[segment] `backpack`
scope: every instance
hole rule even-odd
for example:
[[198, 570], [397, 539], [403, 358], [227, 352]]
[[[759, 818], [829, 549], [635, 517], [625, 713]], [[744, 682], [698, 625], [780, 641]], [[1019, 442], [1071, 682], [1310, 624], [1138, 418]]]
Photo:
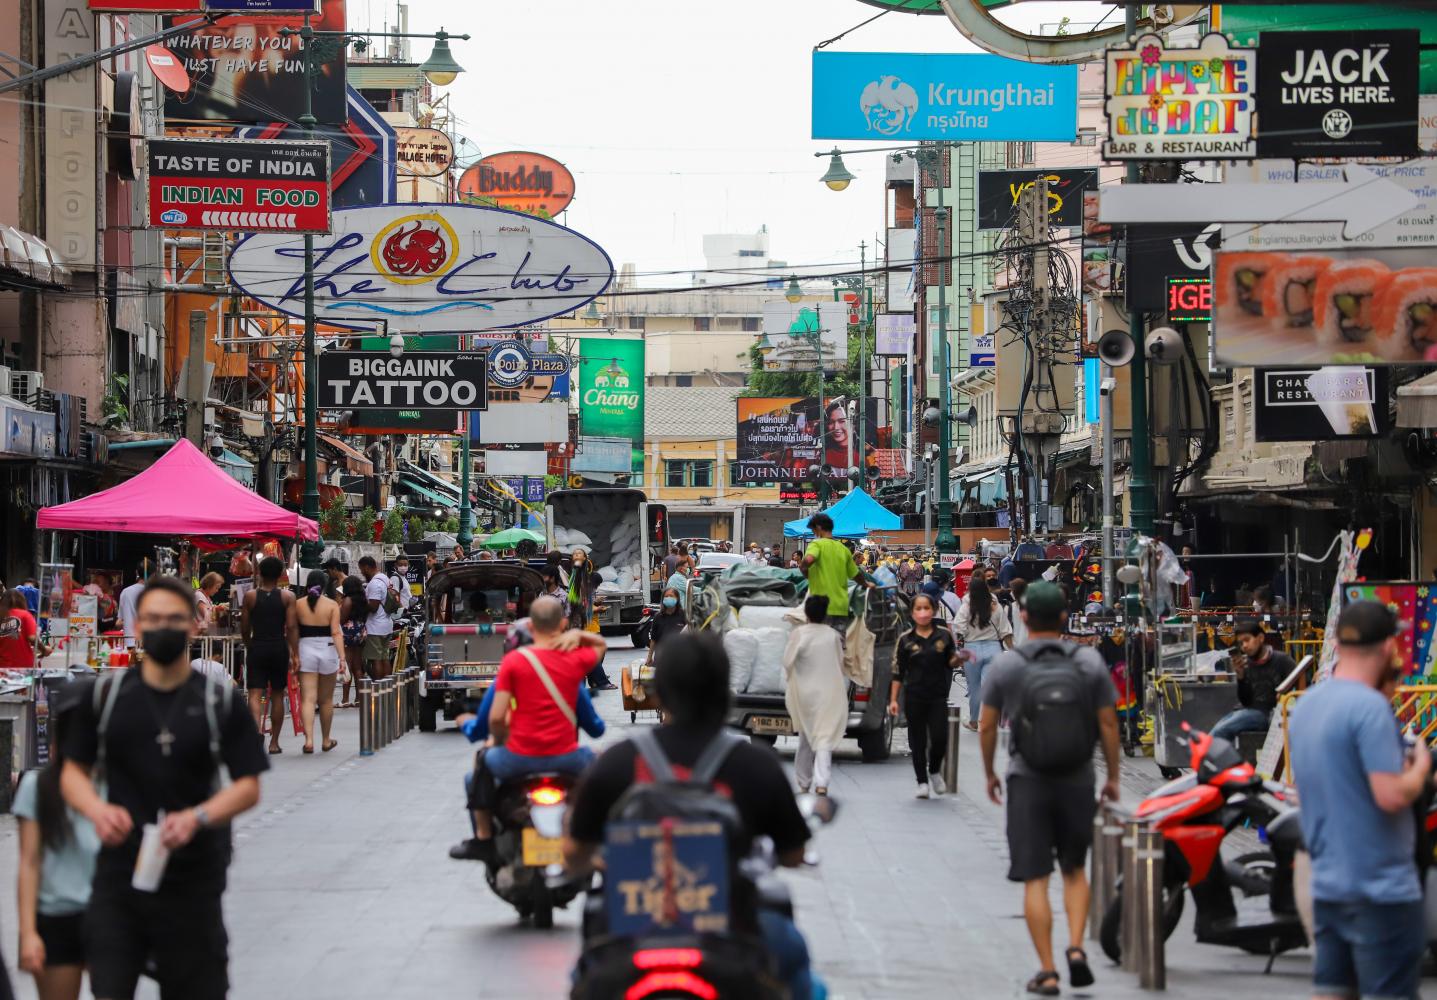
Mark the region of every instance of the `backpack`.
[[[229, 774], [222, 757], [218, 705], [227, 717], [232, 707], [234, 688], [233, 684], [221, 683], [212, 673], [206, 673], [204, 702], [209, 738], [209, 749], [216, 776], [213, 790], [217, 791], [229, 784]], [[110, 718], [124, 681], [131, 674], [128, 669], [100, 676], [92, 688], [92, 706], [97, 715], [97, 752], [92, 774], [93, 783], [99, 787], [105, 776], [107, 749], [105, 739]]]
[[744, 826], [736, 805], [715, 790], [714, 781], [724, 762], [744, 737], [724, 731], [704, 749], [687, 779], [678, 778], [652, 730], [645, 729], [630, 738], [650, 773], [650, 780], [638, 781], [638, 760], [635, 781], [610, 809], [605, 832], [605, 902], [609, 934], [626, 935], [722, 932], [730, 925], [730, 888], [737, 861], [735, 854]]
[[1033, 648], [1016, 650], [1027, 663], [1021, 676], [1018, 709], [1011, 722], [1013, 740], [1024, 761], [1041, 774], [1063, 774], [1071, 772], [1091, 759], [1098, 734], [1096, 715], [1082, 670], [1074, 657], [1074, 648], [1065, 643], [1045, 642]]

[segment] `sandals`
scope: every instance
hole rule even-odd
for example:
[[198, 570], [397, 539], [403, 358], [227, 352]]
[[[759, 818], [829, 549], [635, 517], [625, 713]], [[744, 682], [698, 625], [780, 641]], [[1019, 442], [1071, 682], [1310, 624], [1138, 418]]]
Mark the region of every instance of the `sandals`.
[[1044, 996], [1057, 996], [1061, 993], [1059, 987], [1060, 977], [1056, 971], [1044, 970], [1036, 974], [1026, 985], [1027, 993]]
[[267, 752], [271, 755], [283, 754], [283, 747], [276, 745], [270, 745]]
[[1080, 988], [1093, 985], [1095, 981], [1085, 951], [1080, 947], [1069, 947], [1065, 953], [1069, 969], [1069, 979], [1071, 986]]
[[314, 753], [314, 749], [313, 745], [306, 745], [302, 747], [302, 754], [310, 755]]
[[322, 751], [328, 753], [337, 747], [339, 741], [331, 739], [322, 744]]

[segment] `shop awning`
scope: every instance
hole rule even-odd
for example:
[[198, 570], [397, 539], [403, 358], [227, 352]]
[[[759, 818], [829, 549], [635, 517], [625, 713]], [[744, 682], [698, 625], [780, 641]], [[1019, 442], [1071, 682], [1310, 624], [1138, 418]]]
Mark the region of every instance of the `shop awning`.
[[1396, 391], [1397, 403], [1396, 425], [1399, 427], [1425, 429], [1437, 428], [1437, 372], [1433, 372], [1405, 385], [1398, 387]]
[[255, 484], [255, 475], [253, 463], [244, 457], [226, 448], [216, 462], [227, 474], [246, 487], [253, 488]]
[[66, 504], [44, 508], [38, 512], [36, 527], [42, 530], [107, 531], [177, 536], [268, 537], [318, 539], [318, 524], [260, 497], [238, 483], [187, 440], [181, 440], [140, 474], [114, 487]]
[[62, 289], [68, 287], [72, 279], [72, 273], [59, 254], [42, 239], [0, 223], [0, 288], [19, 289], [44, 288]]
[[971, 500], [981, 504], [994, 504], [1005, 502], [1008, 498], [1005, 468], [1000, 466], [964, 478], [962, 487], [965, 501]]
[[401, 477], [398, 482], [398, 489], [428, 500], [435, 505], [447, 507], [453, 509], [458, 509], [459, 503], [456, 499], [441, 494], [407, 477]]
[[318, 433], [317, 437], [327, 445], [340, 453], [344, 460], [346, 470], [355, 475], [372, 475], [374, 470], [372, 461], [357, 449], [338, 438], [328, 434]]

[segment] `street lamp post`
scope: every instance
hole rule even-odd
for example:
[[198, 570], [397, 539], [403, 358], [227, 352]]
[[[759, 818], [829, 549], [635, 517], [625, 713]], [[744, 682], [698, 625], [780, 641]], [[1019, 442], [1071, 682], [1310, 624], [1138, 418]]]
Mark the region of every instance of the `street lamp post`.
[[[449, 38], [469, 39], [469, 34], [451, 35], [442, 30], [431, 34], [315, 30], [312, 26], [313, 14], [306, 13], [302, 28], [282, 28], [281, 35], [297, 35], [302, 42], [304, 86], [303, 112], [297, 120], [307, 139], [315, 138], [317, 121], [313, 114], [312, 95], [315, 68], [313, 44], [317, 38], [336, 38], [343, 47], [353, 40], [375, 37], [396, 38], [432, 38], [435, 43], [431, 57], [419, 68], [433, 84], [442, 86], [451, 83], [462, 69], [453, 59], [448, 46]], [[303, 351], [305, 370], [304, 428], [305, 480], [302, 509], [304, 517], [317, 522], [321, 513], [317, 465], [317, 435], [316, 324], [313, 274], [315, 266], [313, 235], [307, 232], [304, 236], [304, 332]], [[318, 539], [301, 543], [300, 564], [307, 569], [319, 569], [322, 544]], [[468, 433], [463, 439], [465, 486], [461, 509], [461, 533], [465, 525], [464, 511], [468, 504]]]

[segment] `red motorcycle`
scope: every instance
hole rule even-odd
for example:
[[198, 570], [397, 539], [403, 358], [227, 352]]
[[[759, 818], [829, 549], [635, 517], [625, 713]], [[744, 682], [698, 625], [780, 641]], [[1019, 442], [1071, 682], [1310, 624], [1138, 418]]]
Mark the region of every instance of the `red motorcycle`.
[[[1293, 889], [1293, 859], [1303, 845], [1297, 809], [1290, 804], [1287, 786], [1262, 779], [1229, 741], [1185, 726], [1191, 757], [1191, 772], [1154, 790], [1134, 813], [1164, 835], [1163, 895], [1164, 937], [1170, 936], [1181, 918], [1186, 890], [1191, 892], [1197, 911], [1195, 925], [1197, 942], [1236, 947], [1253, 954], [1269, 955], [1269, 968], [1277, 953], [1305, 946], [1308, 938], [1298, 918]], [[1250, 823], [1271, 848], [1226, 862], [1221, 857], [1221, 843], [1234, 829]], [[1106, 955], [1115, 962], [1121, 960], [1121, 907], [1119, 894], [1103, 916], [1099, 940]], [[1267, 905], [1241, 905], [1240, 897], [1267, 896]]]

